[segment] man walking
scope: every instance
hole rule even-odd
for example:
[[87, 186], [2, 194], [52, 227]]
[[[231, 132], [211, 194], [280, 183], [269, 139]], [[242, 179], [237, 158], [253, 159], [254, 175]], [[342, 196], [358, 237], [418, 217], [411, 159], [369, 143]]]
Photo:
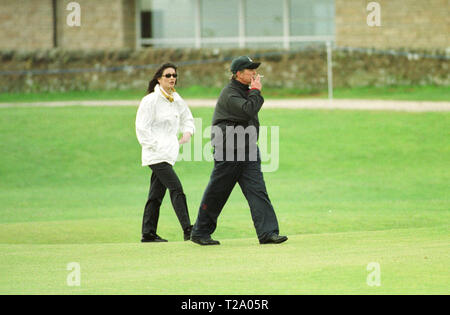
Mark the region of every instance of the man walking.
[[255, 70], [261, 65], [245, 55], [232, 60], [231, 69], [233, 76], [231, 81], [222, 91], [216, 105], [212, 123], [212, 144], [214, 148], [214, 166], [209, 183], [204, 193], [198, 214], [197, 220], [192, 230], [191, 241], [201, 245], [220, 245], [218, 241], [212, 239], [211, 234], [216, 230], [217, 220], [236, 183], [240, 185], [242, 191], [249, 204], [252, 218], [260, 244], [274, 243], [278, 244], [287, 240], [287, 236], [280, 236], [277, 218], [267, 192], [261, 168], [261, 159], [257, 143], [259, 132], [259, 123], [258, 114], [264, 102], [261, 92], [262, 84]]

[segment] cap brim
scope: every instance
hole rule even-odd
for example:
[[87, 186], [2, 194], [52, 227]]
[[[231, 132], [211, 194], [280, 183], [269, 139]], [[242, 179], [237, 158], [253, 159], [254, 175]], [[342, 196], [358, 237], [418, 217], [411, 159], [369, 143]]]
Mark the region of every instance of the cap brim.
[[260, 66], [261, 62], [256, 62], [252, 63], [249, 67], [248, 65], [247, 69], [256, 69]]
[[255, 69], [259, 67], [261, 63], [262, 62], [252, 62], [252, 63], [244, 65], [240, 67], [238, 68], [240, 69], [231, 70], [232, 73], [238, 73], [236, 72], [241, 71], [247, 69]]

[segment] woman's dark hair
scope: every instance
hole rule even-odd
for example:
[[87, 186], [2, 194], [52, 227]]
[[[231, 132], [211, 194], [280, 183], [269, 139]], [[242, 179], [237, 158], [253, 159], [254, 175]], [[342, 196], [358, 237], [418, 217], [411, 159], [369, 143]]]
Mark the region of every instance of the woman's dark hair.
[[150, 79], [149, 85], [147, 90], [147, 94], [149, 94], [153, 92], [155, 87], [158, 83], [158, 79], [162, 77], [164, 70], [168, 68], [172, 68], [175, 69], [175, 73], [177, 71], [177, 67], [174, 64], [170, 63], [165, 63], [157, 70], [152, 79], [151, 81]]

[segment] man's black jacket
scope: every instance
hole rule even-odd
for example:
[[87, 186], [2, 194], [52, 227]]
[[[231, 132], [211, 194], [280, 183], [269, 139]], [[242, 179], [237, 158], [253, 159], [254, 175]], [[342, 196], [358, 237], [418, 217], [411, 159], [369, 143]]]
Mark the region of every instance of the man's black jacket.
[[[235, 128], [235, 132], [231, 135], [234, 139], [233, 144], [235, 152], [239, 145], [237, 127], [245, 128], [247, 134], [245, 135], [246, 161], [248, 158], [248, 148], [256, 148], [256, 143], [258, 139], [260, 123], [259, 122], [258, 113], [264, 103], [264, 99], [258, 89], [250, 89], [247, 85], [243, 84], [236, 80], [232, 79], [230, 83], [222, 90], [216, 105], [212, 123], [213, 127], [212, 134], [212, 142], [216, 152], [219, 144], [223, 144], [223, 148], [230, 148], [230, 144], [227, 145], [230, 139], [230, 131], [227, 126]], [[222, 130], [223, 137], [223, 141], [218, 140], [213, 129], [218, 127]], [[255, 131], [253, 135], [253, 130]]]

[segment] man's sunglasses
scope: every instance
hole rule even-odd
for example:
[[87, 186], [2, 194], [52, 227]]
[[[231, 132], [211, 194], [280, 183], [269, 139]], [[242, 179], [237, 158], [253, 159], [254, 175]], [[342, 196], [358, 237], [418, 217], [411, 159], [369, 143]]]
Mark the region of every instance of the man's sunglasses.
[[177, 78], [178, 75], [176, 73], [174, 74], [165, 74], [164, 77], [168, 78], [172, 77]]

